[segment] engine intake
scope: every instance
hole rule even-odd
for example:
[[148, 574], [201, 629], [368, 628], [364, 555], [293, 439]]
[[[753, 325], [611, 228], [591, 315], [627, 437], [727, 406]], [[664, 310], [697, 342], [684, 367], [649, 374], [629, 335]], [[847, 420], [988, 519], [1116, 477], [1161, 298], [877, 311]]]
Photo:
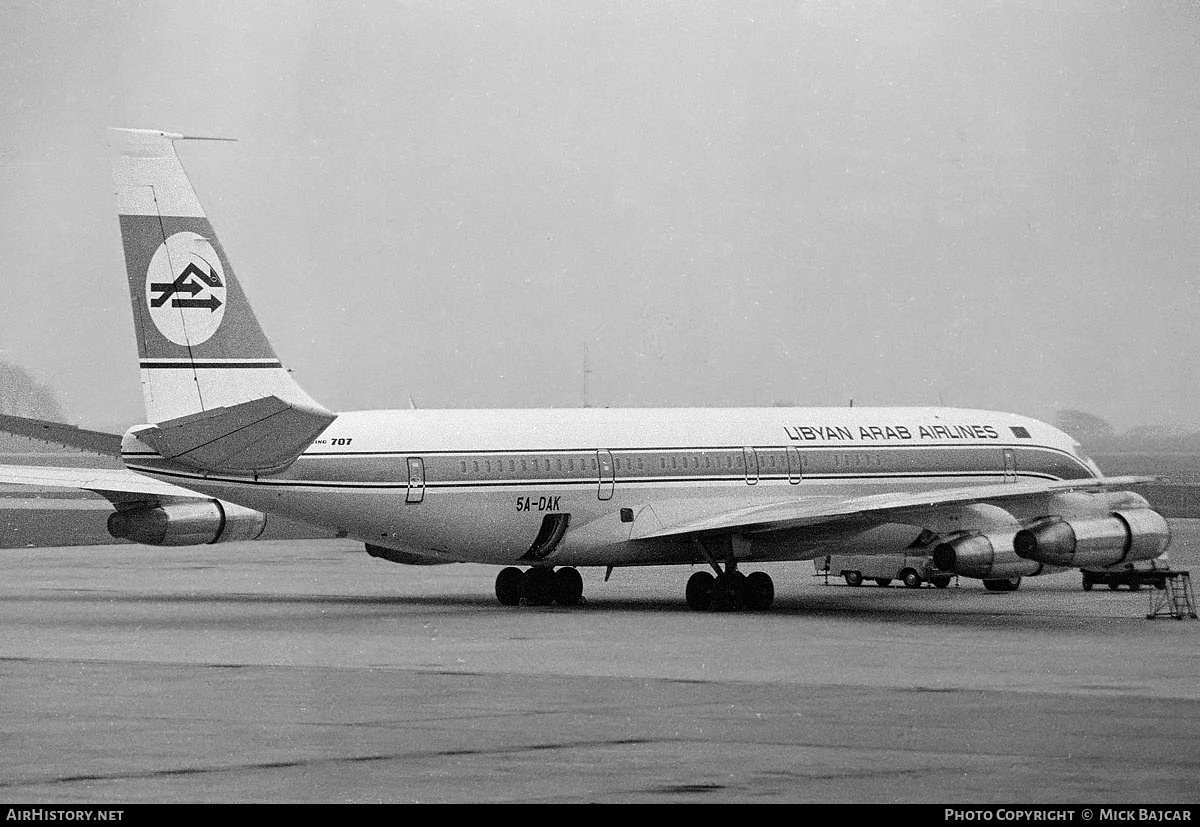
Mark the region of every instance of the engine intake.
[[932, 557], [934, 564], [940, 570], [952, 572], [959, 575], [983, 579], [1006, 579], [1041, 574], [1043, 567], [1041, 563], [1021, 558], [1007, 548], [1009, 535], [993, 536], [981, 533], [969, 533], [935, 546]]
[[1113, 511], [1109, 517], [1069, 520], [1055, 516], [1041, 518], [1015, 534], [1013, 543], [1016, 554], [1025, 559], [1057, 566], [1096, 568], [1156, 558], [1166, 549], [1170, 538], [1170, 529], [1165, 519], [1154, 510], [1144, 509]]
[[155, 546], [184, 546], [258, 539], [265, 529], [267, 516], [261, 512], [218, 500], [120, 508], [108, 517], [107, 526], [109, 533], [115, 538]]

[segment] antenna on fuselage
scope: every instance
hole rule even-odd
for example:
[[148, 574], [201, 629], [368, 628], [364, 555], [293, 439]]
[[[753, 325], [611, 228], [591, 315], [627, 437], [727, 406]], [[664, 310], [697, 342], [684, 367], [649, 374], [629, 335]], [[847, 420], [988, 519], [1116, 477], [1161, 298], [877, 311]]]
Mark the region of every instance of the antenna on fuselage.
[[588, 395], [588, 377], [591, 372], [588, 362], [588, 347], [585, 342], [583, 352], [582, 388], [583, 392], [583, 407], [586, 408], [590, 407]]

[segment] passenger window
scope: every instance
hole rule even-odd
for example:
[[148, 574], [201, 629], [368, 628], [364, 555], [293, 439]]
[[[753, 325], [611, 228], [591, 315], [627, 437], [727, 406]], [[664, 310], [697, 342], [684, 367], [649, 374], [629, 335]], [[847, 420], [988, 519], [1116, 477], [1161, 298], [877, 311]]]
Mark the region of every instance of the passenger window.
[[462, 473], [466, 473], [467, 469], [467, 464], [465, 460], [460, 462], [460, 466], [461, 470]]

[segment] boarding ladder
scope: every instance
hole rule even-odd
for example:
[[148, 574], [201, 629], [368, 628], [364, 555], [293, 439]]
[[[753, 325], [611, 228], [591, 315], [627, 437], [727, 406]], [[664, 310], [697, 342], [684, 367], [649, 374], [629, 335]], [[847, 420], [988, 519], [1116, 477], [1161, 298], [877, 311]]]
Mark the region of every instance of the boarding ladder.
[[1181, 620], [1186, 616], [1192, 619], [1197, 619], [1196, 605], [1190, 581], [1189, 571], [1172, 571], [1165, 574], [1165, 588], [1161, 590], [1155, 589], [1150, 590], [1150, 611], [1147, 615], [1147, 620], [1159, 617], [1172, 617], [1177, 620]]

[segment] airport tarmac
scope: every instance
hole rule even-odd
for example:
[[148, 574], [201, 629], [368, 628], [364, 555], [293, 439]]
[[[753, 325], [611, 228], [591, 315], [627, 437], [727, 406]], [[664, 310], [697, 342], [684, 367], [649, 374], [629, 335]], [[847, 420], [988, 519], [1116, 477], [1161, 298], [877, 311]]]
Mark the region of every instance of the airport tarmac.
[[[126, 545], [0, 551], [0, 799], [25, 802], [914, 802], [989, 804], [1195, 804], [1200, 795], [1200, 621], [1145, 618], [1150, 592], [1081, 591], [1078, 572], [1026, 580], [1017, 593], [987, 593], [977, 580], [944, 590], [824, 584], [809, 562], [763, 566], [776, 578], [777, 604], [767, 613], [709, 614], [689, 611], [682, 600], [687, 568], [620, 569], [604, 584], [602, 571], [584, 570], [586, 604], [572, 609], [499, 606], [491, 592], [496, 569], [481, 566], [405, 567], [372, 559], [350, 540], [292, 540], [171, 549]], [[1200, 574], [1200, 521], [1174, 521], [1173, 561]]]

